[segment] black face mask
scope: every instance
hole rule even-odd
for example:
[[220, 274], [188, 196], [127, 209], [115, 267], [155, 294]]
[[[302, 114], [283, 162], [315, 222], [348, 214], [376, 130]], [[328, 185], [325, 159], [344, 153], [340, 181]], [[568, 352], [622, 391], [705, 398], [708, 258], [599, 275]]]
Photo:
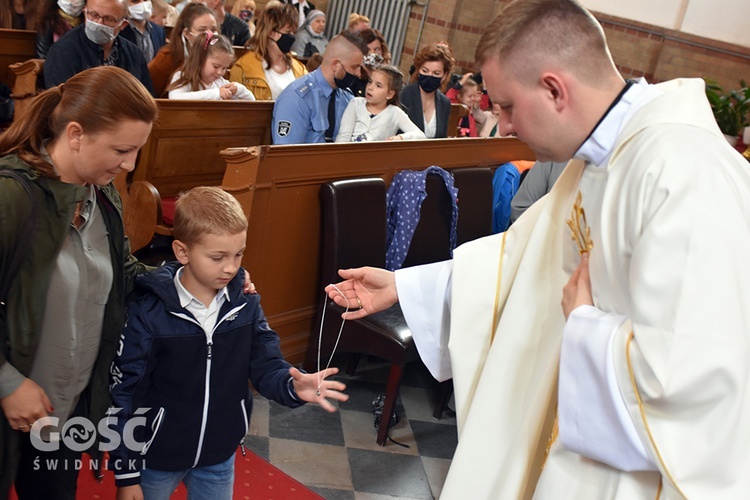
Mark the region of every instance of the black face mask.
[[334, 76], [334, 82], [338, 88], [349, 88], [356, 83], [359, 78], [355, 75], [348, 72], [344, 69], [345, 73], [343, 78], [339, 79]]
[[437, 90], [441, 86], [442, 79], [431, 75], [419, 74], [418, 77], [418, 85], [423, 91], [427, 93], [431, 93]]
[[287, 54], [286, 53], [290, 52], [291, 48], [295, 41], [294, 35], [282, 33], [280, 38], [276, 42], [277, 46], [278, 46], [282, 53]]

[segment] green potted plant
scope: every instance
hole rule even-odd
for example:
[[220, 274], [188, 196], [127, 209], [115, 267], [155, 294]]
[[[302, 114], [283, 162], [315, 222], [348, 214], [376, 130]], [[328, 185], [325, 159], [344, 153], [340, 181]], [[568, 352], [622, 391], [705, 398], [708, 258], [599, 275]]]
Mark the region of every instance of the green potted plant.
[[729, 141], [732, 142], [732, 137], [735, 143], [737, 138], [744, 128], [750, 124], [750, 89], [747, 85], [744, 80], [740, 80], [741, 88], [725, 93], [723, 89], [715, 81], [708, 79], [704, 79], [706, 82], [706, 94], [718, 125]]

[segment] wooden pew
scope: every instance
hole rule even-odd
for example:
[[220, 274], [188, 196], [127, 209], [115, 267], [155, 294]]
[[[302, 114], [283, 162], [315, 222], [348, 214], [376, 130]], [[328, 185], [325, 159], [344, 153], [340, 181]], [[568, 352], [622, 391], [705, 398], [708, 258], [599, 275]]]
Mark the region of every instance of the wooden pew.
[[[435, 140], [255, 147], [226, 149], [221, 154], [228, 164], [222, 187], [236, 196], [241, 203], [249, 219], [249, 229], [243, 265], [249, 270], [263, 298], [262, 303], [271, 325], [280, 335], [285, 356], [294, 364], [304, 360], [317, 308], [323, 293], [319, 288], [320, 272], [320, 221], [319, 192], [321, 185], [332, 180], [373, 176], [382, 177], [388, 185], [395, 173], [404, 169], [422, 169], [434, 164], [447, 169], [482, 166], [495, 166], [511, 160], [534, 160], [534, 155], [525, 144], [513, 138], [436, 139]], [[459, 192], [459, 199], [468, 194]]]
[[15, 76], [15, 81], [12, 87], [12, 92], [11, 96], [14, 100], [14, 121], [18, 119], [25, 111], [30, 103], [30, 99], [36, 95], [40, 91], [37, 88], [37, 80], [38, 76], [43, 70], [44, 59], [33, 58], [17, 63], [11, 64], [9, 68]]
[[458, 136], [458, 126], [460, 119], [469, 114], [469, 108], [465, 105], [461, 103], [451, 103], [451, 110], [448, 121], [448, 126], [447, 135], [450, 139]]
[[158, 98], [159, 116], [146, 143], [140, 153], [133, 173], [123, 171], [114, 181], [123, 199], [123, 213], [126, 231], [130, 238], [132, 250], [136, 251], [149, 243], [155, 233], [171, 234], [171, 228], [162, 224], [162, 198], [174, 197], [181, 192], [200, 185], [221, 185], [226, 167], [226, 163], [219, 153], [224, 148], [240, 145], [252, 146], [270, 143], [270, 131], [273, 101], [178, 101]]
[[36, 32], [24, 30], [0, 29], [0, 81], [12, 88], [14, 83], [14, 77], [12, 72], [9, 68], [10, 65], [18, 62], [22, 62], [36, 56], [35, 45]]

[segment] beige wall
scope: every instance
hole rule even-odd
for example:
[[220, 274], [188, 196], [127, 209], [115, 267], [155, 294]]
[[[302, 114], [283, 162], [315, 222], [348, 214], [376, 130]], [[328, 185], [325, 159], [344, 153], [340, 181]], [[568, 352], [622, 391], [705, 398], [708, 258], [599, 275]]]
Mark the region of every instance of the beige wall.
[[[725, 42], [651, 24], [595, 12], [603, 26], [616, 64], [624, 76], [645, 76], [651, 81], [657, 82], [679, 77], [707, 77], [717, 81], [726, 88], [736, 88], [740, 79], [750, 80], [750, 47]], [[452, 45], [458, 66], [465, 71], [474, 71], [473, 53], [483, 28], [509, 0], [430, 0], [419, 42], [419, 48], [431, 42], [446, 40]], [[401, 71], [407, 71], [414, 56], [421, 21], [424, 15], [424, 8], [415, 5], [412, 10], [401, 60]], [[695, 3], [702, 0], [690, 0]]]

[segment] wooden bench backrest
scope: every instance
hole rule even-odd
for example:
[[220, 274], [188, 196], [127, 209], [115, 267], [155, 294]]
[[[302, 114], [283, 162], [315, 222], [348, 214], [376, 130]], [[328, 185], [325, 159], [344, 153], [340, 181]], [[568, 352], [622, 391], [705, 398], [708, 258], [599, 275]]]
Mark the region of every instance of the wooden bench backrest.
[[536, 157], [525, 144], [513, 138], [501, 139], [474, 138], [339, 144], [294, 145], [231, 149], [221, 152], [227, 163], [227, 172], [222, 186], [238, 198], [249, 218], [248, 240], [243, 264], [250, 272], [263, 298], [263, 306], [271, 325], [281, 335], [284, 353], [292, 363], [303, 361], [317, 308], [323, 294], [319, 288], [321, 257], [321, 217], [319, 195], [321, 184], [334, 180], [363, 177], [382, 177], [388, 185], [396, 172], [406, 169], [422, 169], [434, 164], [449, 169], [483, 166], [495, 166], [511, 160], [532, 160]]
[[461, 103], [451, 103], [451, 109], [448, 121], [447, 137], [452, 138], [457, 137], [458, 133], [458, 128], [459, 122], [461, 118], [468, 115], [469, 111], [468, 107]]
[[35, 45], [36, 32], [24, 30], [0, 29], [0, 81], [12, 88], [14, 83], [15, 77], [13, 73], [9, 68], [9, 65], [27, 60], [36, 56]]
[[201, 185], [220, 185], [227, 165], [218, 152], [225, 148], [240, 145], [252, 146], [270, 143], [270, 131], [273, 101], [180, 101], [157, 99], [159, 107], [159, 118], [141, 152], [135, 169], [130, 179], [150, 181], [157, 189], [162, 197], [176, 196], [179, 192]]

